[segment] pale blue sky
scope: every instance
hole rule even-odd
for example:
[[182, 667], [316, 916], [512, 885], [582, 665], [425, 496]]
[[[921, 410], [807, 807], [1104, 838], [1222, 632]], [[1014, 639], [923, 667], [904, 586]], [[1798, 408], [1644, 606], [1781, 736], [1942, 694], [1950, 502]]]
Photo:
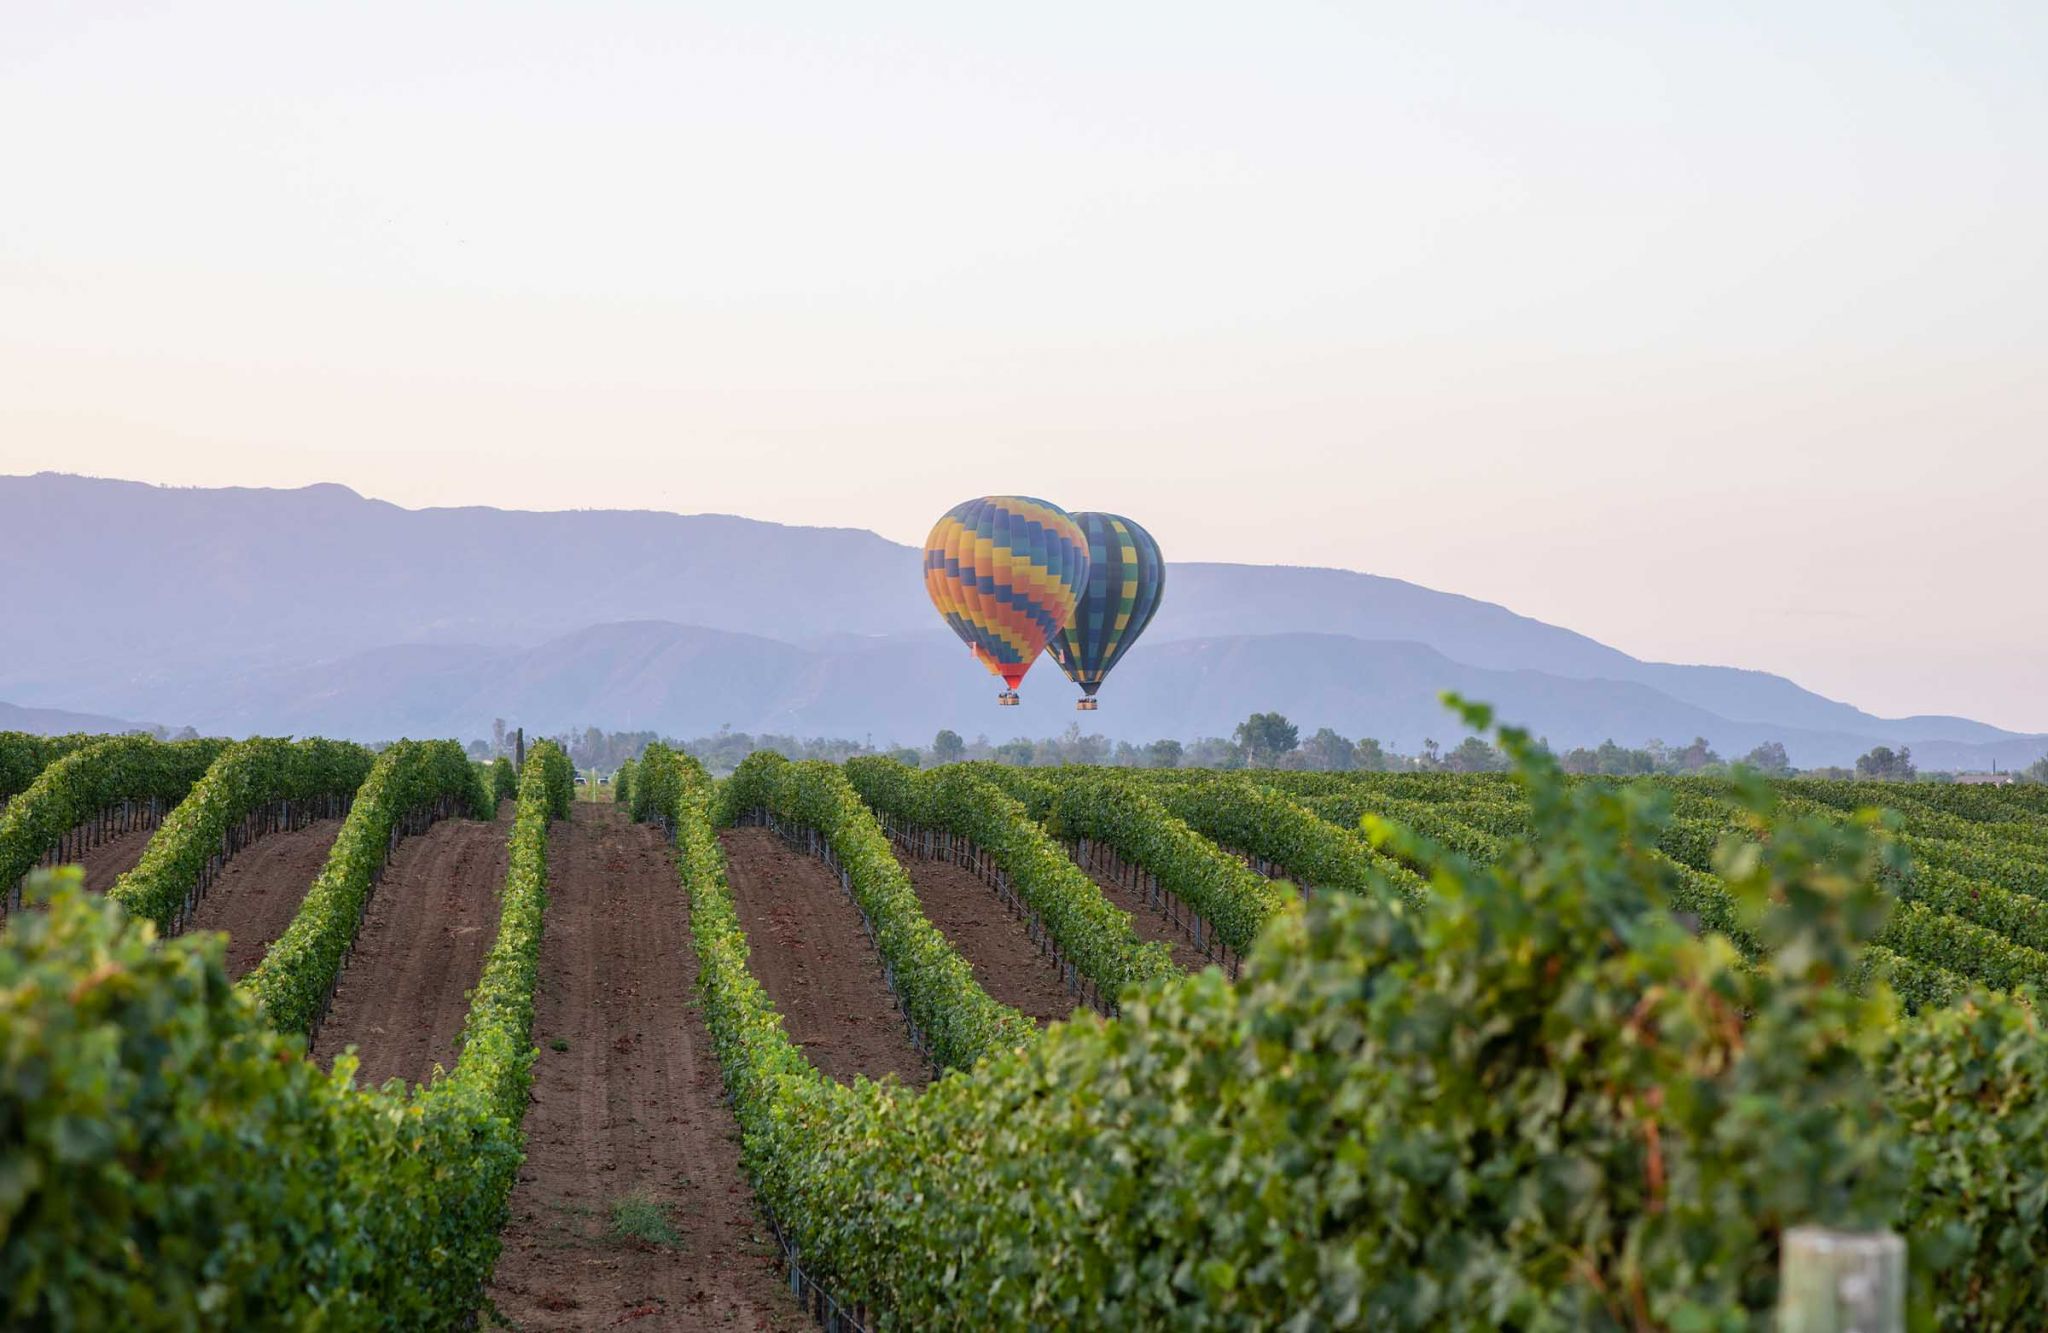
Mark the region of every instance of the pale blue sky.
[[0, 472], [53, 468], [188, 484], [341, 482], [399, 503], [654, 507], [868, 527], [910, 542], [958, 498], [1016, 489], [1144, 520], [1174, 557], [1339, 564], [1499, 601], [1648, 657], [1766, 667], [1880, 712], [1951, 711], [2048, 730], [2048, 627], [2039, 590], [2048, 464], [2048, 4], [1326, 5], [12, 4], [0, 11]]

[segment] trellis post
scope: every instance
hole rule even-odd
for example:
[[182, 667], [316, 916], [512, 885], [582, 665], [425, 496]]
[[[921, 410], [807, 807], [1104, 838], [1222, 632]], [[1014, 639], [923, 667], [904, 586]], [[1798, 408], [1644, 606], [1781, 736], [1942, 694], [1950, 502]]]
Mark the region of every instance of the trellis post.
[[1814, 1227], [1788, 1229], [1781, 1244], [1779, 1327], [1782, 1333], [1905, 1333], [1906, 1251], [1902, 1238], [1890, 1232], [1850, 1232]]

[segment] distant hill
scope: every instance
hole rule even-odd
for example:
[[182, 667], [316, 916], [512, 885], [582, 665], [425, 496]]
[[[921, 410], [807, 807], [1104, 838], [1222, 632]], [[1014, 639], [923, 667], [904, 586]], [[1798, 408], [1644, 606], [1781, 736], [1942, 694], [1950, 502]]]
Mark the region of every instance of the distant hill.
[[0, 731], [14, 731], [40, 735], [63, 735], [75, 733], [120, 734], [140, 729], [136, 724], [115, 718], [58, 709], [28, 708], [0, 701]]
[[[678, 735], [732, 727], [921, 742], [942, 725], [972, 733], [1049, 735], [1074, 720], [1070, 687], [1044, 662], [1025, 684], [1026, 707], [1003, 711], [924, 601], [916, 551], [861, 530], [794, 527], [725, 516], [624, 511], [520, 512], [481, 508], [406, 510], [329, 484], [294, 490], [186, 489], [45, 474], [0, 479], [0, 606], [11, 640], [0, 660], [0, 696], [37, 706], [188, 719], [203, 730], [339, 735], [482, 734], [495, 715], [544, 730], [578, 724], [655, 727]], [[1704, 736], [1726, 755], [1775, 738], [1802, 764], [1845, 763], [1874, 744], [1909, 744], [1927, 766], [2017, 766], [2048, 752], [2048, 741], [1957, 718], [1882, 719], [1764, 672], [1643, 662], [1584, 636], [1472, 599], [1348, 570], [1187, 562], [1173, 564], [1165, 606], [1144, 642], [1120, 668], [1088, 726], [1125, 739], [1222, 734], [1256, 708], [1412, 750], [1424, 736], [1456, 740], [1435, 695], [1449, 687], [1489, 701], [1558, 745]]]

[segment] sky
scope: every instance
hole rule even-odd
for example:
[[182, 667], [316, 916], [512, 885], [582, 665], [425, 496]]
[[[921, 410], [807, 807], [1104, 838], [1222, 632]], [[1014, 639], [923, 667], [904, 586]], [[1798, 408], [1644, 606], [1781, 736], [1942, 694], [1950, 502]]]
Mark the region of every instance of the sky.
[[1761, 667], [1885, 715], [1940, 711], [2048, 731], [2048, 622], [2040, 590], [2048, 467], [2048, 4], [1951, 3], [935, 4], [65, 4], [12, 0], [0, 12], [0, 473], [59, 470], [189, 485], [339, 483], [407, 506], [635, 507], [859, 527], [916, 543], [943, 509], [970, 495], [1014, 491], [1138, 518], [1173, 558], [1345, 566], [1498, 602], [1650, 659]]

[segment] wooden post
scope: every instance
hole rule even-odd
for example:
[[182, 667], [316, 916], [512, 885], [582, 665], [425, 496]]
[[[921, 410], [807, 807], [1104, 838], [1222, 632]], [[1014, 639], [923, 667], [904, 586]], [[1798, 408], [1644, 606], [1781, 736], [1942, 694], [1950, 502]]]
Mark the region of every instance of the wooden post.
[[1891, 1232], [1844, 1232], [1814, 1226], [1788, 1229], [1781, 1244], [1780, 1333], [1904, 1333], [1907, 1264], [1904, 1240]]

